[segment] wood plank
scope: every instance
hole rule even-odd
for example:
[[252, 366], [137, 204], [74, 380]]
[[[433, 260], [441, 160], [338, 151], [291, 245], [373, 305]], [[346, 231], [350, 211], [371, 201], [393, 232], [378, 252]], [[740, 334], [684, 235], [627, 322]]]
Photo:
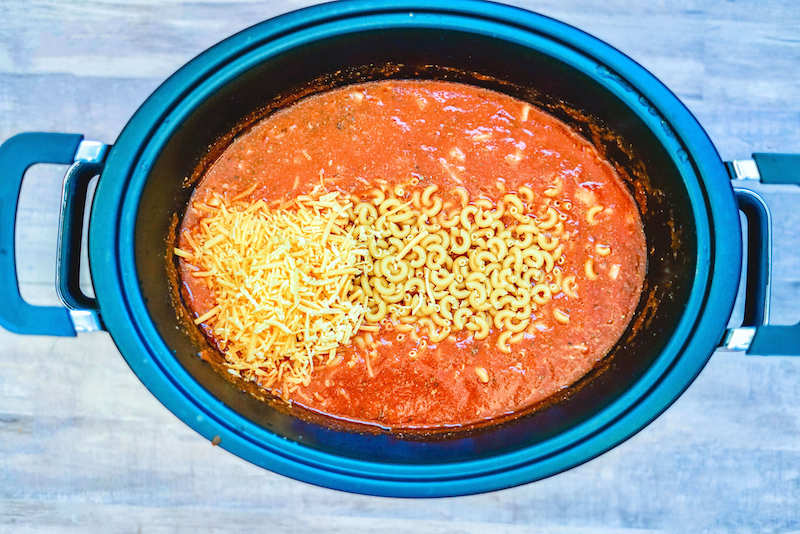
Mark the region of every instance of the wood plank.
[[[800, 361], [789, 358], [759, 358], [717, 353], [697, 380], [669, 410], [636, 436], [603, 456], [568, 472], [537, 483], [486, 495], [415, 502], [350, 495], [299, 483], [248, 464], [201, 438], [168, 412], [134, 376], [106, 334], [85, 335], [75, 339], [16, 336], [0, 330], [0, 532], [149, 532], [245, 530], [347, 532], [378, 529], [388, 532], [567, 532], [800, 531], [800, 403]], [[111, 143], [142, 101], [174, 70], [215, 42], [258, 21], [311, 2], [159, 1], [61, 3], [44, 0], [7, 0], [0, 5], [0, 140], [24, 130], [73, 131]], [[742, 158], [754, 151], [800, 152], [800, 9], [790, 0], [631, 2], [624, 0], [526, 0], [515, 2], [580, 27], [624, 51], [664, 81], [698, 117], [724, 158]], [[55, 229], [62, 169], [34, 169], [26, 183], [19, 216], [20, 268], [24, 295], [38, 302], [55, 302], [53, 284]], [[800, 321], [800, 216], [798, 187], [765, 190], [775, 215], [774, 316], [778, 322]]]

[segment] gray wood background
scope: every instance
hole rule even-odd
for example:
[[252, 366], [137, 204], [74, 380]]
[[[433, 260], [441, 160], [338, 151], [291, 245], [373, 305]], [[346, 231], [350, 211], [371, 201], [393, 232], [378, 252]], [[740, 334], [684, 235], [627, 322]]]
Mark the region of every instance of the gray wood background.
[[[660, 418], [629, 441], [590, 463], [544, 481], [487, 495], [427, 501], [398, 500], [350, 495], [310, 486], [259, 469], [213, 446], [176, 419], [150, 395], [128, 368], [105, 333], [71, 339], [19, 337], [0, 330], [0, 532], [183, 532], [236, 530], [349, 532], [372, 529], [391, 532], [660, 532], [709, 531], [800, 532], [800, 359], [716, 353], [696, 383]], [[202, 50], [238, 30], [308, 2], [191, 1], [75, 2], [4, 0], [0, 6], [0, 140], [26, 129], [77, 132], [111, 143], [140, 103], [173, 71]], [[573, 24], [610, 42], [650, 69], [678, 94], [704, 125], [724, 158], [744, 158], [754, 151], [800, 151], [800, 5], [795, 0], [725, 1], [528, 0], [514, 2]], [[20, 269], [24, 296], [35, 303], [52, 303], [56, 226], [61, 168], [39, 166], [28, 174], [19, 213]], [[800, 321], [800, 216], [798, 187], [770, 190], [776, 226], [774, 317], [784, 323]]]

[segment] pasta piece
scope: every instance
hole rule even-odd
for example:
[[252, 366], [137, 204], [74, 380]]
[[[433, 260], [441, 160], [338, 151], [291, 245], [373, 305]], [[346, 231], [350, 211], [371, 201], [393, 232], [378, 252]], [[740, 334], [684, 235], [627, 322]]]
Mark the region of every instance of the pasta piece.
[[555, 309], [553, 312], [553, 315], [556, 321], [562, 324], [568, 324], [570, 319], [569, 320], [569, 315], [559, 309]]
[[586, 260], [584, 267], [584, 271], [586, 278], [590, 280], [594, 280], [598, 278], [598, 274], [594, 269], [594, 263], [592, 257]]
[[611, 247], [607, 245], [599, 243], [595, 245], [595, 251], [598, 255], [603, 256], [608, 256], [611, 252]]
[[596, 205], [588, 209], [586, 215], [586, 220], [589, 224], [594, 225], [598, 223], [596, 216], [604, 210], [604, 206]]
[[508, 331], [504, 331], [499, 334], [496, 344], [497, 348], [502, 352], [507, 353], [511, 353], [511, 349], [508, 343], [511, 336], [512, 332]]
[[563, 180], [557, 177], [553, 184], [544, 190], [544, 195], [548, 197], [554, 197], [561, 193], [563, 186]]
[[475, 369], [475, 373], [479, 381], [485, 384], [489, 382], [490, 378], [488, 372], [484, 367], [476, 366]]

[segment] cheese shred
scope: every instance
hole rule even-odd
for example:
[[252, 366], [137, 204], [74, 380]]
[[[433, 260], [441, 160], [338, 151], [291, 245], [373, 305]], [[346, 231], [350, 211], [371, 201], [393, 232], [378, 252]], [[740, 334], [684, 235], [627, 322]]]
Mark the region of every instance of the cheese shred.
[[362, 300], [351, 295], [354, 278], [362, 273], [365, 262], [366, 244], [347, 223], [353, 203], [334, 192], [314, 198], [304, 197], [290, 206], [276, 210], [263, 201], [248, 203], [236, 198], [229, 204], [221, 196], [215, 198], [199, 223], [183, 234], [185, 246], [174, 250], [176, 256], [198, 268], [214, 299], [214, 306], [194, 319], [215, 339], [229, 366], [243, 378], [256, 381], [262, 386], [288, 394], [300, 385], [308, 385], [315, 365], [324, 365], [332, 360], [338, 346], [349, 343], [364, 321], [365, 308]]

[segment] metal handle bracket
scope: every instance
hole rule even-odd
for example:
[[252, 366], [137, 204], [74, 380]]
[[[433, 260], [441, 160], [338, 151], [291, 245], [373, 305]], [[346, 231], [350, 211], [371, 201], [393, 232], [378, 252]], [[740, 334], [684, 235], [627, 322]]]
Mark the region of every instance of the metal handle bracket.
[[82, 140], [78, 146], [73, 163], [65, 175], [62, 191], [62, 201], [59, 220], [56, 271], [56, 287], [58, 295], [67, 308], [76, 332], [89, 332], [102, 330], [103, 326], [97, 311], [97, 300], [86, 295], [80, 288], [80, 257], [84, 212], [86, 207], [89, 181], [102, 171], [104, 161], [110, 146], [94, 140]]
[[770, 317], [772, 247], [772, 218], [768, 205], [758, 193], [745, 187], [749, 183], [778, 184], [791, 184], [800, 185], [800, 155], [778, 154], [753, 154], [753, 160], [735, 160], [728, 164], [738, 203], [748, 222], [747, 270], [743, 325], [739, 327], [728, 329], [721, 345], [728, 350], [745, 351], [749, 354], [772, 355], [800, 355], [800, 325], [769, 325]]

